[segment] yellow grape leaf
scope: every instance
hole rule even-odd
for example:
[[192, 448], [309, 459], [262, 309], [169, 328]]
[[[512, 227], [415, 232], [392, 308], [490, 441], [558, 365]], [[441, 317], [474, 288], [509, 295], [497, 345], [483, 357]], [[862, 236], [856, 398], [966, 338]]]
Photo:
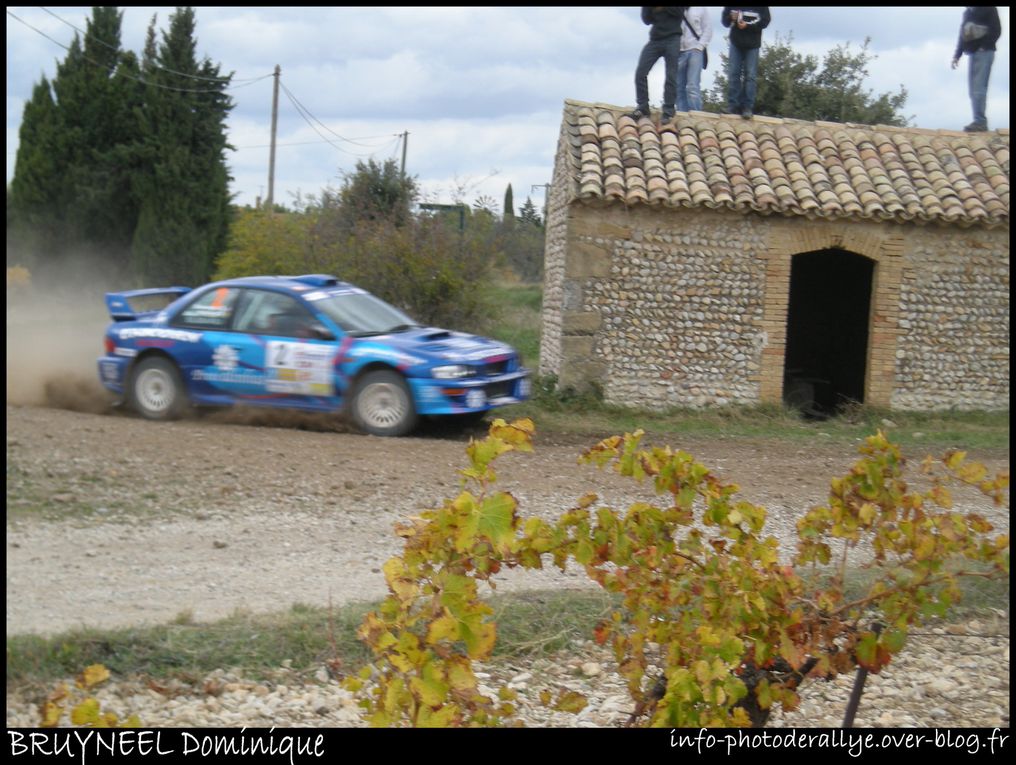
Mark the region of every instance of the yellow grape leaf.
[[477, 526], [477, 533], [489, 539], [501, 553], [509, 553], [514, 539], [517, 501], [510, 493], [499, 492], [485, 498], [479, 509], [479, 516]]
[[472, 691], [476, 689], [476, 679], [469, 660], [461, 656], [453, 656], [446, 661], [447, 669], [447, 676], [451, 688], [457, 691]]
[[421, 675], [410, 680], [410, 686], [424, 705], [436, 709], [443, 703], [447, 696], [449, 686], [443, 680], [440, 668], [433, 662], [429, 662], [423, 665]]
[[89, 689], [109, 679], [110, 673], [106, 667], [101, 664], [91, 664], [78, 676], [76, 683], [77, 687], [84, 689]]
[[99, 721], [100, 713], [99, 702], [94, 698], [87, 698], [73, 708], [70, 714], [70, 719], [73, 724], [77, 726], [93, 725]]
[[503, 420], [495, 420], [492, 424], [489, 432], [491, 436], [510, 444], [520, 451], [532, 451], [531, 439], [535, 432], [535, 426], [529, 417], [513, 421], [510, 425], [505, 425]]
[[391, 589], [398, 597], [403, 602], [414, 599], [418, 593], [418, 587], [414, 581], [405, 575], [405, 564], [401, 558], [392, 557], [382, 566], [386, 581]]
[[573, 691], [567, 691], [560, 694], [554, 706], [555, 710], [564, 712], [577, 713], [586, 707], [587, 703], [587, 699], [580, 693]]
[[496, 627], [494, 623], [482, 623], [482, 615], [478, 614], [468, 617], [460, 623], [459, 627], [461, 639], [465, 643], [468, 655], [474, 659], [482, 659], [490, 655], [496, 642]]
[[55, 727], [58, 725], [63, 712], [63, 706], [52, 701], [45, 701], [40, 708], [40, 727], [46, 728]]
[[426, 639], [428, 644], [433, 645], [443, 641], [454, 641], [460, 638], [459, 623], [453, 616], [446, 614], [430, 624]]
[[421, 708], [417, 720], [418, 727], [425, 728], [447, 728], [454, 722], [457, 712], [456, 707], [450, 704], [446, 704], [435, 710], [432, 710], [427, 706]]
[[954, 451], [947, 454], [945, 458], [946, 465], [952, 470], [956, 470], [965, 460], [967, 453], [964, 451]]

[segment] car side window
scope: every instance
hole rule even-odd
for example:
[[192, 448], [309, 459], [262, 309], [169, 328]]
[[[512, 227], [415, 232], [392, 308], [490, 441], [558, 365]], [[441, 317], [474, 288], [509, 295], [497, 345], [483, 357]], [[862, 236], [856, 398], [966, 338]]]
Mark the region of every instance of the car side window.
[[297, 300], [289, 295], [263, 290], [248, 290], [248, 298], [235, 324], [237, 330], [255, 334], [309, 338], [313, 336], [310, 328], [314, 322], [312, 314]]
[[229, 329], [240, 292], [238, 288], [218, 287], [202, 294], [178, 313], [171, 323], [175, 326], [182, 326], [206, 329]]

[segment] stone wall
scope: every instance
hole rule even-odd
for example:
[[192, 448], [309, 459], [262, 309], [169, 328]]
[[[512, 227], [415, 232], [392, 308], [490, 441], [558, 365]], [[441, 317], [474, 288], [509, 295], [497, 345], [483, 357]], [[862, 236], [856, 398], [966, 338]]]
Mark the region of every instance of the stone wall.
[[853, 252], [875, 261], [864, 401], [902, 409], [1008, 408], [1009, 277], [1008, 231], [889, 223], [819, 221], [796, 217], [746, 215], [723, 211], [567, 204], [568, 186], [555, 177], [548, 220], [543, 336], [540, 371], [558, 375], [560, 386], [599, 387], [609, 402], [652, 408], [776, 402], [781, 401], [790, 267], [795, 254], [834, 248]]
[[1009, 314], [1010, 285], [1008, 231], [920, 229], [910, 237], [900, 293], [900, 324], [902, 341], [897, 349], [892, 407], [911, 410], [958, 409], [1008, 409], [1010, 349]]
[[[572, 196], [571, 181], [566, 173], [569, 135], [562, 129], [557, 151], [554, 176], [548, 192], [545, 233], [544, 280], [540, 367], [541, 374], [558, 374], [560, 369], [562, 330], [562, 315], [564, 308], [565, 265], [568, 236], [569, 201]], [[574, 280], [570, 280], [571, 289], [577, 289]]]

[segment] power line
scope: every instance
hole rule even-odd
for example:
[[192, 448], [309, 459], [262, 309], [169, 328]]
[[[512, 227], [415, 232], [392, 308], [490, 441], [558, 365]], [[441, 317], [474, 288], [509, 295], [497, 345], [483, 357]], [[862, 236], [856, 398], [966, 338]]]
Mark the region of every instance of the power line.
[[299, 101], [285, 85], [281, 85], [282, 88], [301, 114], [305, 113], [327, 131], [344, 142], [351, 143], [369, 148], [373, 148], [368, 144], [364, 144], [355, 139], [350, 139], [340, 135], [319, 120], [305, 107]]
[[[181, 72], [156, 64], [155, 67], [169, 73], [180, 76], [201, 81], [234, 83], [241, 82], [245, 83], [250, 82], [256, 82], [270, 75], [254, 78], [248, 78], [239, 80], [228, 77], [207, 77]], [[121, 48], [113, 45], [80, 28], [44, 7], [39, 8], [84, 36], [116, 52], [120, 52]]]
[[[295, 97], [285, 85], [280, 85], [283, 91], [293, 104], [299, 114], [322, 139], [336, 149], [351, 156], [358, 157], [372, 156], [391, 145], [391, 141], [385, 144], [371, 147], [343, 137], [336, 133], [311, 114]], [[316, 122], [334, 135], [338, 136], [341, 140], [363, 146], [367, 146], [373, 150], [366, 152], [355, 152], [349, 151], [324, 135], [314, 123]], [[393, 138], [397, 141], [401, 136], [393, 134]]]

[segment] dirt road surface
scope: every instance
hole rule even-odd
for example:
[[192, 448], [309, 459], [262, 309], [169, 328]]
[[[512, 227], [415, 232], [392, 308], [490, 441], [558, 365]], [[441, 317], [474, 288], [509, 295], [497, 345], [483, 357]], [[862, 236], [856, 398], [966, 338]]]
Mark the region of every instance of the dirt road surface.
[[[296, 602], [317, 605], [377, 599], [386, 594], [381, 565], [401, 548], [392, 524], [457, 495], [469, 434], [435, 431], [404, 439], [383, 439], [344, 432], [327, 421], [227, 414], [157, 424], [82, 401], [72, 385], [62, 398], [51, 391], [51, 402], [70, 407], [7, 404], [7, 634], [51, 634], [78, 626], [110, 627], [163, 622], [185, 616], [199, 622], [225, 617], [239, 609], [257, 613], [283, 610]], [[844, 473], [857, 458], [856, 447], [823, 442], [796, 443], [721, 438], [669, 439], [670, 446], [687, 450], [724, 479], [741, 485], [744, 499], [764, 505], [770, 514], [767, 529], [785, 544], [799, 515], [826, 497], [830, 477]], [[538, 435], [534, 454], [507, 454], [499, 463], [499, 486], [517, 496], [521, 515], [554, 518], [588, 491], [598, 492], [602, 504], [621, 509], [637, 499], [653, 499], [651, 488], [575, 461], [596, 439]], [[509, 572], [499, 590], [589, 587], [583, 571]], [[982, 511], [1000, 528], [1008, 529], [1008, 511], [995, 509], [984, 499], [969, 494], [960, 508]], [[1008, 466], [1008, 454], [983, 459], [993, 470]]]

